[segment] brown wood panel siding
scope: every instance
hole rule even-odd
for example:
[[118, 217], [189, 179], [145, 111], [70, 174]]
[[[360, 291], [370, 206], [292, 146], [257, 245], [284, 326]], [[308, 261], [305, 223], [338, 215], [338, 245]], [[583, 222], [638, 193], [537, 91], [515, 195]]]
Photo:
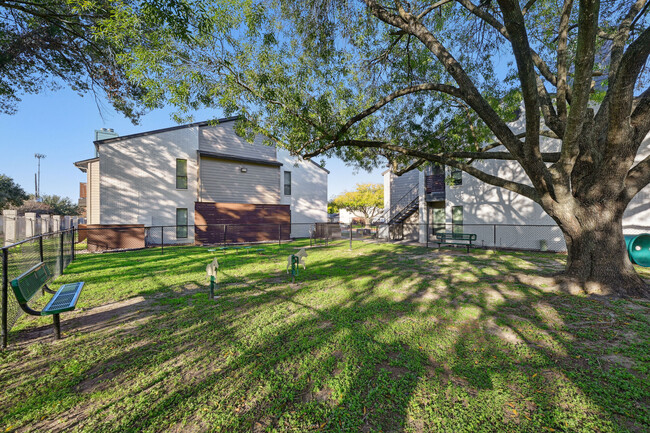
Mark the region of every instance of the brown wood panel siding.
[[201, 150], [220, 153], [229, 155], [276, 161], [276, 151], [275, 147], [264, 145], [264, 138], [260, 135], [256, 136], [254, 142], [250, 143], [244, 138], [237, 135], [234, 129], [234, 122], [230, 122], [211, 126], [201, 126], [199, 132], [199, 149]]
[[236, 243], [272, 241], [280, 239], [289, 240], [291, 227], [291, 213], [289, 205], [266, 204], [218, 203], [196, 202], [195, 207], [195, 243], [200, 244]]
[[201, 187], [200, 200], [208, 202], [217, 202], [271, 204], [280, 203], [280, 171], [279, 167], [249, 163], [230, 161], [206, 157], [200, 157], [200, 183]]
[[79, 225], [79, 241], [84, 239], [87, 240], [87, 249], [90, 251], [98, 251], [120, 249], [133, 249], [145, 247], [145, 230], [144, 225]]

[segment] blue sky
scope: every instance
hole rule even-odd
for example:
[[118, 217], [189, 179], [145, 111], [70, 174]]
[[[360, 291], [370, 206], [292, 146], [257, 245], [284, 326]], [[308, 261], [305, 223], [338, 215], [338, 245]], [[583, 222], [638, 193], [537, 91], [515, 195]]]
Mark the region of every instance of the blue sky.
[[[177, 125], [170, 117], [171, 109], [153, 111], [142, 118], [140, 124], [136, 126], [119, 114], [111, 110], [108, 104], [103, 103], [101, 115], [93, 95], [81, 96], [67, 88], [36, 95], [25, 95], [15, 115], [0, 114], [0, 173], [11, 177], [29, 193], [34, 193], [34, 175], [37, 170], [37, 161], [33, 154], [40, 153], [47, 155], [41, 162], [41, 195], [54, 194], [70, 198], [76, 203], [79, 192], [79, 182], [85, 182], [85, 175], [73, 166], [73, 162], [94, 157], [94, 131], [103, 127], [113, 128], [120, 136]], [[369, 173], [362, 171], [356, 173], [337, 158], [326, 161], [326, 168], [330, 170], [328, 190], [329, 197], [354, 188], [356, 183], [383, 183], [381, 168]], [[204, 110], [193, 115], [196, 122], [215, 117], [221, 117], [221, 113]]]

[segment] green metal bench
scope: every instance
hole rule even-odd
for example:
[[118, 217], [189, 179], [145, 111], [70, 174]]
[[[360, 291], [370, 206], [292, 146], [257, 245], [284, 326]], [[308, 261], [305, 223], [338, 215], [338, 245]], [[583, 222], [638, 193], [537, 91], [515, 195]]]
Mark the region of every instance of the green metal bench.
[[450, 245], [461, 245], [467, 247], [467, 253], [469, 253], [469, 250], [472, 245], [472, 242], [476, 241], [478, 235], [467, 233], [436, 233], [437, 242], [439, 249], [443, 244]]
[[[63, 312], [74, 310], [75, 306], [84, 284], [83, 282], [72, 283], [63, 285], [56, 291], [49, 289], [47, 283], [52, 277], [51, 271], [45, 263], [41, 262], [15, 279], [11, 281], [11, 286], [18, 302], [23, 311], [28, 314], [38, 316], [53, 315], [54, 329], [54, 336], [55, 340], [61, 339], [60, 322], [59, 314]], [[31, 299], [37, 294], [39, 290], [53, 294], [52, 298], [42, 311], [37, 311], [30, 308], [28, 304]]]

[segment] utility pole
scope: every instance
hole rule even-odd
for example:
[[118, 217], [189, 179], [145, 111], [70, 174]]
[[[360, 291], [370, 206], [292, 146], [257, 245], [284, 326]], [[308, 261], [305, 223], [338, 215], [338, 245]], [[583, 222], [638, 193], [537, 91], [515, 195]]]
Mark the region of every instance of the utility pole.
[[38, 153], [37, 152], [34, 156], [38, 159], [38, 172], [36, 186], [35, 197], [37, 201], [40, 197], [40, 160], [46, 157], [46, 155]]

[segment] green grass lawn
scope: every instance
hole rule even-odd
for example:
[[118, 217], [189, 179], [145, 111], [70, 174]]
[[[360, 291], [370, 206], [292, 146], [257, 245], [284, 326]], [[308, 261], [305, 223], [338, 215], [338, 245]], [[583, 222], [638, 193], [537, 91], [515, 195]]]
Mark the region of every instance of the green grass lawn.
[[[125, 253], [80, 254], [57, 282], [86, 281], [77, 311], [61, 315], [65, 339], [51, 342], [51, 318], [22, 317], [10, 335], [11, 349], [0, 353], [0, 431], [133, 431], [302, 432], [319, 431], [340, 432], [609, 432], [650, 430], [650, 302], [594, 298], [562, 292], [551, 276], [563, 267], [564, 255], [512, 253], [445, 249], [440, 252], [419, 247], [355, 242], [351, 252], [344, 246], [308, 249], [307, 266], [292, 283], [285, 271], [288, 255], [296, 244], [266, 247], [267, 254], [210, 252], [202, 247], [151, 249]], [[220, 261], [218, 300], [209, 300], [205, 268], [215, 255]]]

